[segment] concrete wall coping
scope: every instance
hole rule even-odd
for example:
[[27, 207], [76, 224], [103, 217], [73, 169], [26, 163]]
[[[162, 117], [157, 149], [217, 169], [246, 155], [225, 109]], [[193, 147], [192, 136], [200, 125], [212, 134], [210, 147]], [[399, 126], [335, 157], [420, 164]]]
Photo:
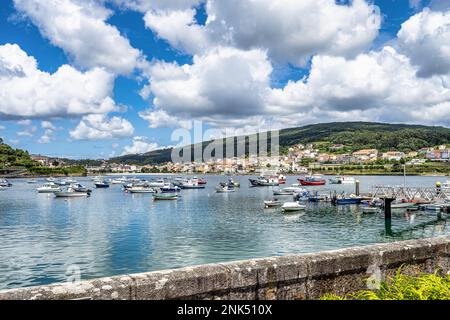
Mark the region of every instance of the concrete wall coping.
[[[179, 269], [166, 270], [144, 273], [114, 276], [82, 281], [78, 283], [63, 283], [41, 286], [0, 291], [0, 300], [21, 299], [121, 299], [184, 299], [241, 297], [230, 293], [246, 293], [243, 297], [258, 299], [258, 289], [270, 287], [273, 293], [293, 284], [302, 284], [320, 279], [342, 277], [351, 274], [365, 275], [371, 265], [383, 270], [397, 268], [403, 264], [418, 264], [450, 257], [450, 236], [434, 238], [379, 244], [306, 254], [273, 257], [187, 267]], [[315, 298], [308, 291], [308, 285], [304, 294], [299, 298]], [[271, 298], [266, 289], [265, 298]]]

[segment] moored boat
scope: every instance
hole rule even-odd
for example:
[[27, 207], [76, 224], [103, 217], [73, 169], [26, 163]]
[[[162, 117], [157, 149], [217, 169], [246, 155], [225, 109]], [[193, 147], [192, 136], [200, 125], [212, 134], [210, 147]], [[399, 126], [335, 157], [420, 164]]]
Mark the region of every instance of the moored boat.
[[256, 187], [267, 186], [279, 186], [280, 183], [279, 182], [278, 177], [274, 176], [270, 176], [264, 177], [265, 176], [261, 176], [255, 179], [253, 178], [251, 178], [249, 180], [252, 186]]
[[30, 179], [32, 180], [28, 180], [27, 183], [30, 184], [36, 184], [39, 182], [35, 179]]
[[230, 185], [236, 188], [238, 188], [242, 185], [240, 183], [231, 178], [229, 178], [228, 183], [228, 185]]
[[179, 196], [177, 193], [157, 193], [153, 194], [153, 200], [177, 200]]
[[100, 189], [109, 188], [110, 186], [108, 182], [106, 181], [96, 181], [94, 184], [96, 188]]
[[42, 186], [38, 188], [37, 189], [38, 193], [49, 193], [60, 192], [61, 190], [60, 186], [52, 182], [48, 183], [47, 183]]
[[129, 189], [128, 188], [128, 192], [134, 194], [138, 193], [139, 194], [143, 194], [156, 193], [156, 191], [155, 189], [148, 186], [134, 186]]
[[198, 180], [196, 179], [188, 179], [190, 180], [182, 181], [180, 184], [180, 188], [183, 189], [205, 189], [205, 187], [207, 186], [198, 184]]
[[330, 178], [329, 181], [330, 184], [354, 184], [355, 182], [356, 181], [354, 177], [346, 176], [335, 176], [337, 177]]
[[380, 208], [374, 207], [366, 206], [362, 208], [362, 213], [365, 214], [375, 214], [381, 212]]
[[78, 183], [77, 183], [69, 185], [71, 186], [69, 187], [72, 188], [75, 192], [86, 193], [90, 194], [92, 191], [92, 190]]
[[265, 208], [271, 208], [278, 207], [282, 205], [282, 202], [277, 199], [272, 199], [274, 200], [270, 200], [264, 201], [264, 204]]
[[226, 185], [221, 184], [217, 187], [216, 188], [216, 192], [219, 193], [228, 193], [235, 192], [235, 190], [234, 186], [232, 186], [225, 184]]
[[0, 179], [0, 185], [1, 187], [5, 187], [7, 188], [12, 187], [12, 185], [8, 180], [4, 179]]
[[298, 178], [299, 183], [303, 186], [316, 186], [325, 185], [326, 183], [326, 179], [322, 178], [324, 177], [320, 175], [311, 175], [309, 176], [303, 177], [299, 179]]
[[65, 191], [58, 191], [54, 192], [55, 196], [55, 197], [64, 198], [71, 198], [88, 197], [90, 194], [87, 192], [78, 192], [74, 190], [75, 189], [70, 187]]
[[287, 202], [283, 204], [282, 207], [283, 212], [290, 212], [301, 211], [306, 209], [306, 206], [301, 204], [297, 202]]

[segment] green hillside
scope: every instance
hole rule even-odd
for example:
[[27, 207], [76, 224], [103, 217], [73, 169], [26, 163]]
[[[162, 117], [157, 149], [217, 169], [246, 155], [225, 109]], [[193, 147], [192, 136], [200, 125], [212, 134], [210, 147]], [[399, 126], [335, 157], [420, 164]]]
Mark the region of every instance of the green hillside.
[[42, 166], [37, 162], [32, 160], [30, 154], [26, 151], [12, 148], [12, 147], [4, 143], [3, 139], [0, 137], [0, 174], [5, 174], [11, 171], [15, 172], [16, 169], [22, 175], [38, 175], [36, 176], [45, 175], [63, 176], [72, 175], [85, 175], [86, 171], [83, 166], [77, 165], [61, 168], [50, 168]]
[[[418, 150], [423, 147], [431, 147], [442, 144], [450, 144], [450, 129], [442, 127], [436, 127], [416, 125], [376, 123], [362, 122], [337, 122], [309, 125], [304, 127], [285, 129], [280, 131], [280, 148], [282, 153], [286, 151], [291, 145], [314, 143], [324, 151], [328, 151], [330, 147], [336, 144], [342, 144], [347, 147], [342, 151], [348, 152], [368, 148], [375, 148], [381, 151], [396, 150], [405, 152]], [[111, 159], [111, 162], [120, 163], [145, 165], [146, 164], [156, 164], [170, 161], [172, 149], [163, 149], [140, 155], [129, 155]], [[209, 143], [210, 142], [203, 142], [203, 148]]]
[[4, 143], [3, 139], [0, 137], [0, 168], [13, 167], [24, 167], [28, 168], [32, 167], [36, 164], [31, 158], [28, 152], [20, 149], [15, 149], [8, 145]]

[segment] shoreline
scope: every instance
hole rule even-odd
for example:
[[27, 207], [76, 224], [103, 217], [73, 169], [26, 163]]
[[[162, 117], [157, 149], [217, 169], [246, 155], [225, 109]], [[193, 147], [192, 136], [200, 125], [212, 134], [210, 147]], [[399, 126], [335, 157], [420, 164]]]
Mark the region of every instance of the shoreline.
[[[18, 176], [0, 175], [0, 179], [43, 179], [51, 177], [62, 179], [67, 178], [83, 178], [99, 176], [102, 177], [111, 177], [134, 176], [152, 176], [156, 177], [163, 176], [182, 176], [180, 177], [189, 176], [259, 176], [261, 173], [245, 173], [235, 174], [213, 173], [175, 173], [116, 173], [98, 174], [76, 175], [22, 175]], [[385, 176], [402, 177], [403, 173], [347, 173], [333, 174], [318, 172], [316, 173], [319, 174], [332, 177], [339, 176], [353, 176], [357, 177], [362, 176]], [[446, 174], [426, 173], [410, 174], [406, 174], [406, 177], [440, 177], [445, 178], [450, 176], [450, 172]], [[284, 176], [296, 176], [300, 177], [308, 174], [294, 173], [283, 173]]]

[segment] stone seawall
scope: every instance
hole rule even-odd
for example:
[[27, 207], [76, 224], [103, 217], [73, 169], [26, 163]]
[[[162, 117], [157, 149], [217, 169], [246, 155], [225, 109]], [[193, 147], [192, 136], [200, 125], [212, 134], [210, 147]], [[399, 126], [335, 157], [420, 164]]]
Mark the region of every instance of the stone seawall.
[[407, 241], [353, 248], [309, 254], [258, 259], [228, 263], [222, 263], [191, 267], [180, 269], [110, 277], [85, 281], [75, 284], [58, 284], [46, 286], [0, 291], [0, 299], [164, 299], [317, 299], [326, 293], [344, 294], [367, 288], [368, 277], [383, 278], [393, 274], [403, 264], [405, 273], [416, 274], [422, 272], [432, 273], [437, 269], [450, 273], [450, 236], [427, 239]]

